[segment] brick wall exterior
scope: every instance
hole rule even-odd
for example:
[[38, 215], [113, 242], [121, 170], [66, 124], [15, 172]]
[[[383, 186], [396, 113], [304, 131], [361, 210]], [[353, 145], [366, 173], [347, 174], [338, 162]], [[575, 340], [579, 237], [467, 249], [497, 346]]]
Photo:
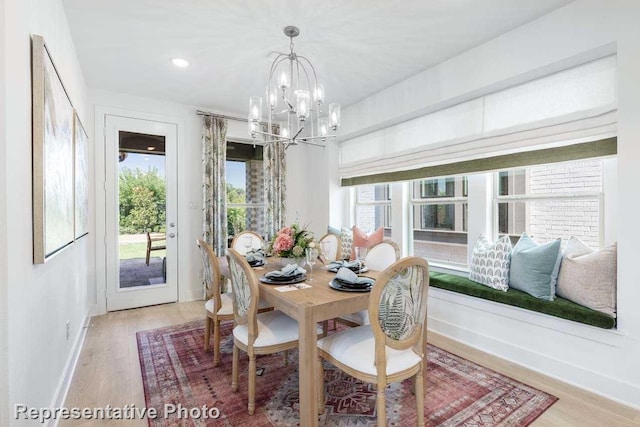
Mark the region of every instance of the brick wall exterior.
[[[592, 247], [599, 247], [599, 228], [600, 224], [598, 200], [585, 200], [583, 201], [558, 201], [530, 202], [527, 207], [526, 221], [528, 230], [537, 241], [542, 242], [550, 241], [559, 237], [563, 239], [564, 244], [572, 236], [576, 236]], [[598, 193], [602, 190], [602, 160], [584, 160], [573, 162], [548, 165], [530, 168], [528, 179], [529, 194], [534, 195], [538, 194], [575, 193], [587, 192]]]

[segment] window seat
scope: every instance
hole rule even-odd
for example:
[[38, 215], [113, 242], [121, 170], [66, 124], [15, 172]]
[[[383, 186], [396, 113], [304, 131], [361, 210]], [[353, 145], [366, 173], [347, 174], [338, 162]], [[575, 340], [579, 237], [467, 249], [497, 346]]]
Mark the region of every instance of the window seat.
[[430, 286], [513, 306], [589, 325], [606, 329], [614, 328], [616, 324], [616, 319], [608, 315], [577, 304], [558, 296], [554, 301], [548, 301], [536, 298], [519, 290], [511, 289], [505, 292], [476, 283], [464, 277], [446, 273], [430, 272]]

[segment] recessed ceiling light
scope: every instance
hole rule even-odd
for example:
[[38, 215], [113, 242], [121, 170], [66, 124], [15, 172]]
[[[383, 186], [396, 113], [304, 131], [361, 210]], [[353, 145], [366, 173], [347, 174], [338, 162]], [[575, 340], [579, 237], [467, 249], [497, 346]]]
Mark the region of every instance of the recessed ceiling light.
[[188, 66], [189, 64], [189, 62], [184, 59], [180, 58], [173, 58], [171, 61], [175, 66], [183, 68]]
[[148, 146], [147, 149], [148, 151], [152, 151], [155, 150], [156, 147], [154, 146]]

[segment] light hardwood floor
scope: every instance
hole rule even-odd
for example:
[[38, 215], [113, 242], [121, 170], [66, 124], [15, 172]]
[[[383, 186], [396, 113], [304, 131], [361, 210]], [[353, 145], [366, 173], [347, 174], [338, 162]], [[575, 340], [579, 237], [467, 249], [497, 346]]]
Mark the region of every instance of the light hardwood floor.
[[[65, 404], [66, 407], [103, 407], [107, 405], [118, 407], [133, 403], [140, 409], [145, 403], [135, 334], [139, 331], [204, 319], [202, 301], [185, 303], [170, 304], [110, 313], [92, 319]], [[428, 342], [513, 378], [557, 396], [559, 400], [531, 425], [538, 427], [553, 426], [595, 426], [640, 426], [640, 411], [633, 409], [490, 355], [434, 333], [429, 333]], [[97, 426], [110, 425], [147, 426], [146, 420], [128, 421], [96, 421], [69, 420], [60, 422], [60, 426]]]

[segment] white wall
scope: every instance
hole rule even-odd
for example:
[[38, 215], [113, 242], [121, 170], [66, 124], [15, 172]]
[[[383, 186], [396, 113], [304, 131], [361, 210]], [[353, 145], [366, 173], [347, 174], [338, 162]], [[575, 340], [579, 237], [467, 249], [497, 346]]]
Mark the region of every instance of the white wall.
[[[197, 109], [238, 117], [243, 114], [214, 111], [207, 108], [191, 106], [160, 100], [129, 95], [100, 90], [92, 90], [90, 94], [91, 104], [95, 107], [110, 109], [126, 110], [132, 117], [153, 115], [160, 116], [178, 124], [178, 273], [180, 300], [193, 300], [201, 297], [201, 281], [198, 277], [201, 262], [194, 241], [202, 234], [202, 200], [201, 135], [202, 117], [196, 115]], [[292, 147], [287, 151], [288, 173], [287, 177], [288, 213], [289, 222], [294, 221], [296, 212], [300, 213], [300, 223], [310, 222], [307, 218], [306, 194], [307, 164], [305, 147]], [[104, 313], [106, 309], [105, 300], [99, 296], [104, 294], [105, 282], [104, 247], [99, 241], [96, 247], [97, 276], [96, 289], [91, 290], [90, 300], [95, 304], [94, 313]], [[248, 140], [247, 127], [246, 123], [229, 120], [227, 138], [240, 141]], [[97, 177], [104, 177], [104, 157], [98, 152], [95, 159]], [[104, 123], [104, 117], [95, 117], [96, 125], [96, 136], [101, 132], [98, 123]], [[98, 224], [104, 223], [99, 216]]]
[[[6, 259], [7, 248], [6, 231], [6, 190], [6, 173], [0, 172], [0, 292], [0, 414], [8, 413], [8, 355], [7, 336], [8, 332], [7, 309], [8, 285]], [[5, 53], [5, 31], [0, 29], [0, 170], [4, 171], [6, 167], [6, 146], [5, 123]], [[4, 28], [5, 24], [5, 7], [4, 0], [0, 0], [0, 28]], [[8, 426], [8, 422], [4, 417], [0, 416], [0, 427]]]
[[[640, 25], [640, 3], [632, 0], [603, 1], [599, 0], [579, 0], [348, 107], [343, 111], [343, 139], [365, 134], [502, 88], [607, 54], [614, 48], [618, 56], [618, 191], [621, 196], [618, 201], [618, 330], [605, 331], [462, 296], [434, 289], [430, 298], [430, 328], [486, 351], [635, 406], [640, 406], [640, 369], [636, 366], [640, 351], [640, 312], [636, 307], [640, 297], [640, 273], [635, 265], [640, 254], [636, 242], [640, 240], [640, 229], [637, 225], [637, 183], [640, 179], [640, 147], [637, 142], [640, 131], [640, 86], [637, 82], [640, 74]], [[330, 208], [347, 190], [339, 190], [332, 195]]]
[[[0, 133], [11, 149], [5, 150], [0, 167], [0, 235], [0, 247], [8, 248], [2, 257], [7, 262], [0, 272], [6, 269], [6, 279], [2, 280], [2, 293], [6, 295], [7, 319], [1, 323], [7, 328], [6, 342], [2, 343], [3, 352], [8, 350], [7, 371], [0, 365], [3, 386], [8, 386], [8, 402], [12, 405], [19, 402], [35, 407], [45, 407], [60, 403], [63, 380], [82, 330], [88, 307], [86, 299], [88, 283], [93, 285], [94, 258], [93, 247], [93, 235], [83, 238], [42, 265], [33, 265], [32, 259], [31, 146], [31, 108], [30, 35], [34, 33], [43, 35], [61, 75], [66, 88], [83, 123], [88, 123], [86, 88], [68, 27], [61, 0], [41, 1], [5, 0], [3, 23], [0, 29], [5, 54], [2, 80], [6, 85], [2, 98], [4, 126]], [[69, 341], [65, 337], [67, 320], [71, 322], [71, 333]], [[5, 422], [9, 415], [2, 407], [2, 417]]]

